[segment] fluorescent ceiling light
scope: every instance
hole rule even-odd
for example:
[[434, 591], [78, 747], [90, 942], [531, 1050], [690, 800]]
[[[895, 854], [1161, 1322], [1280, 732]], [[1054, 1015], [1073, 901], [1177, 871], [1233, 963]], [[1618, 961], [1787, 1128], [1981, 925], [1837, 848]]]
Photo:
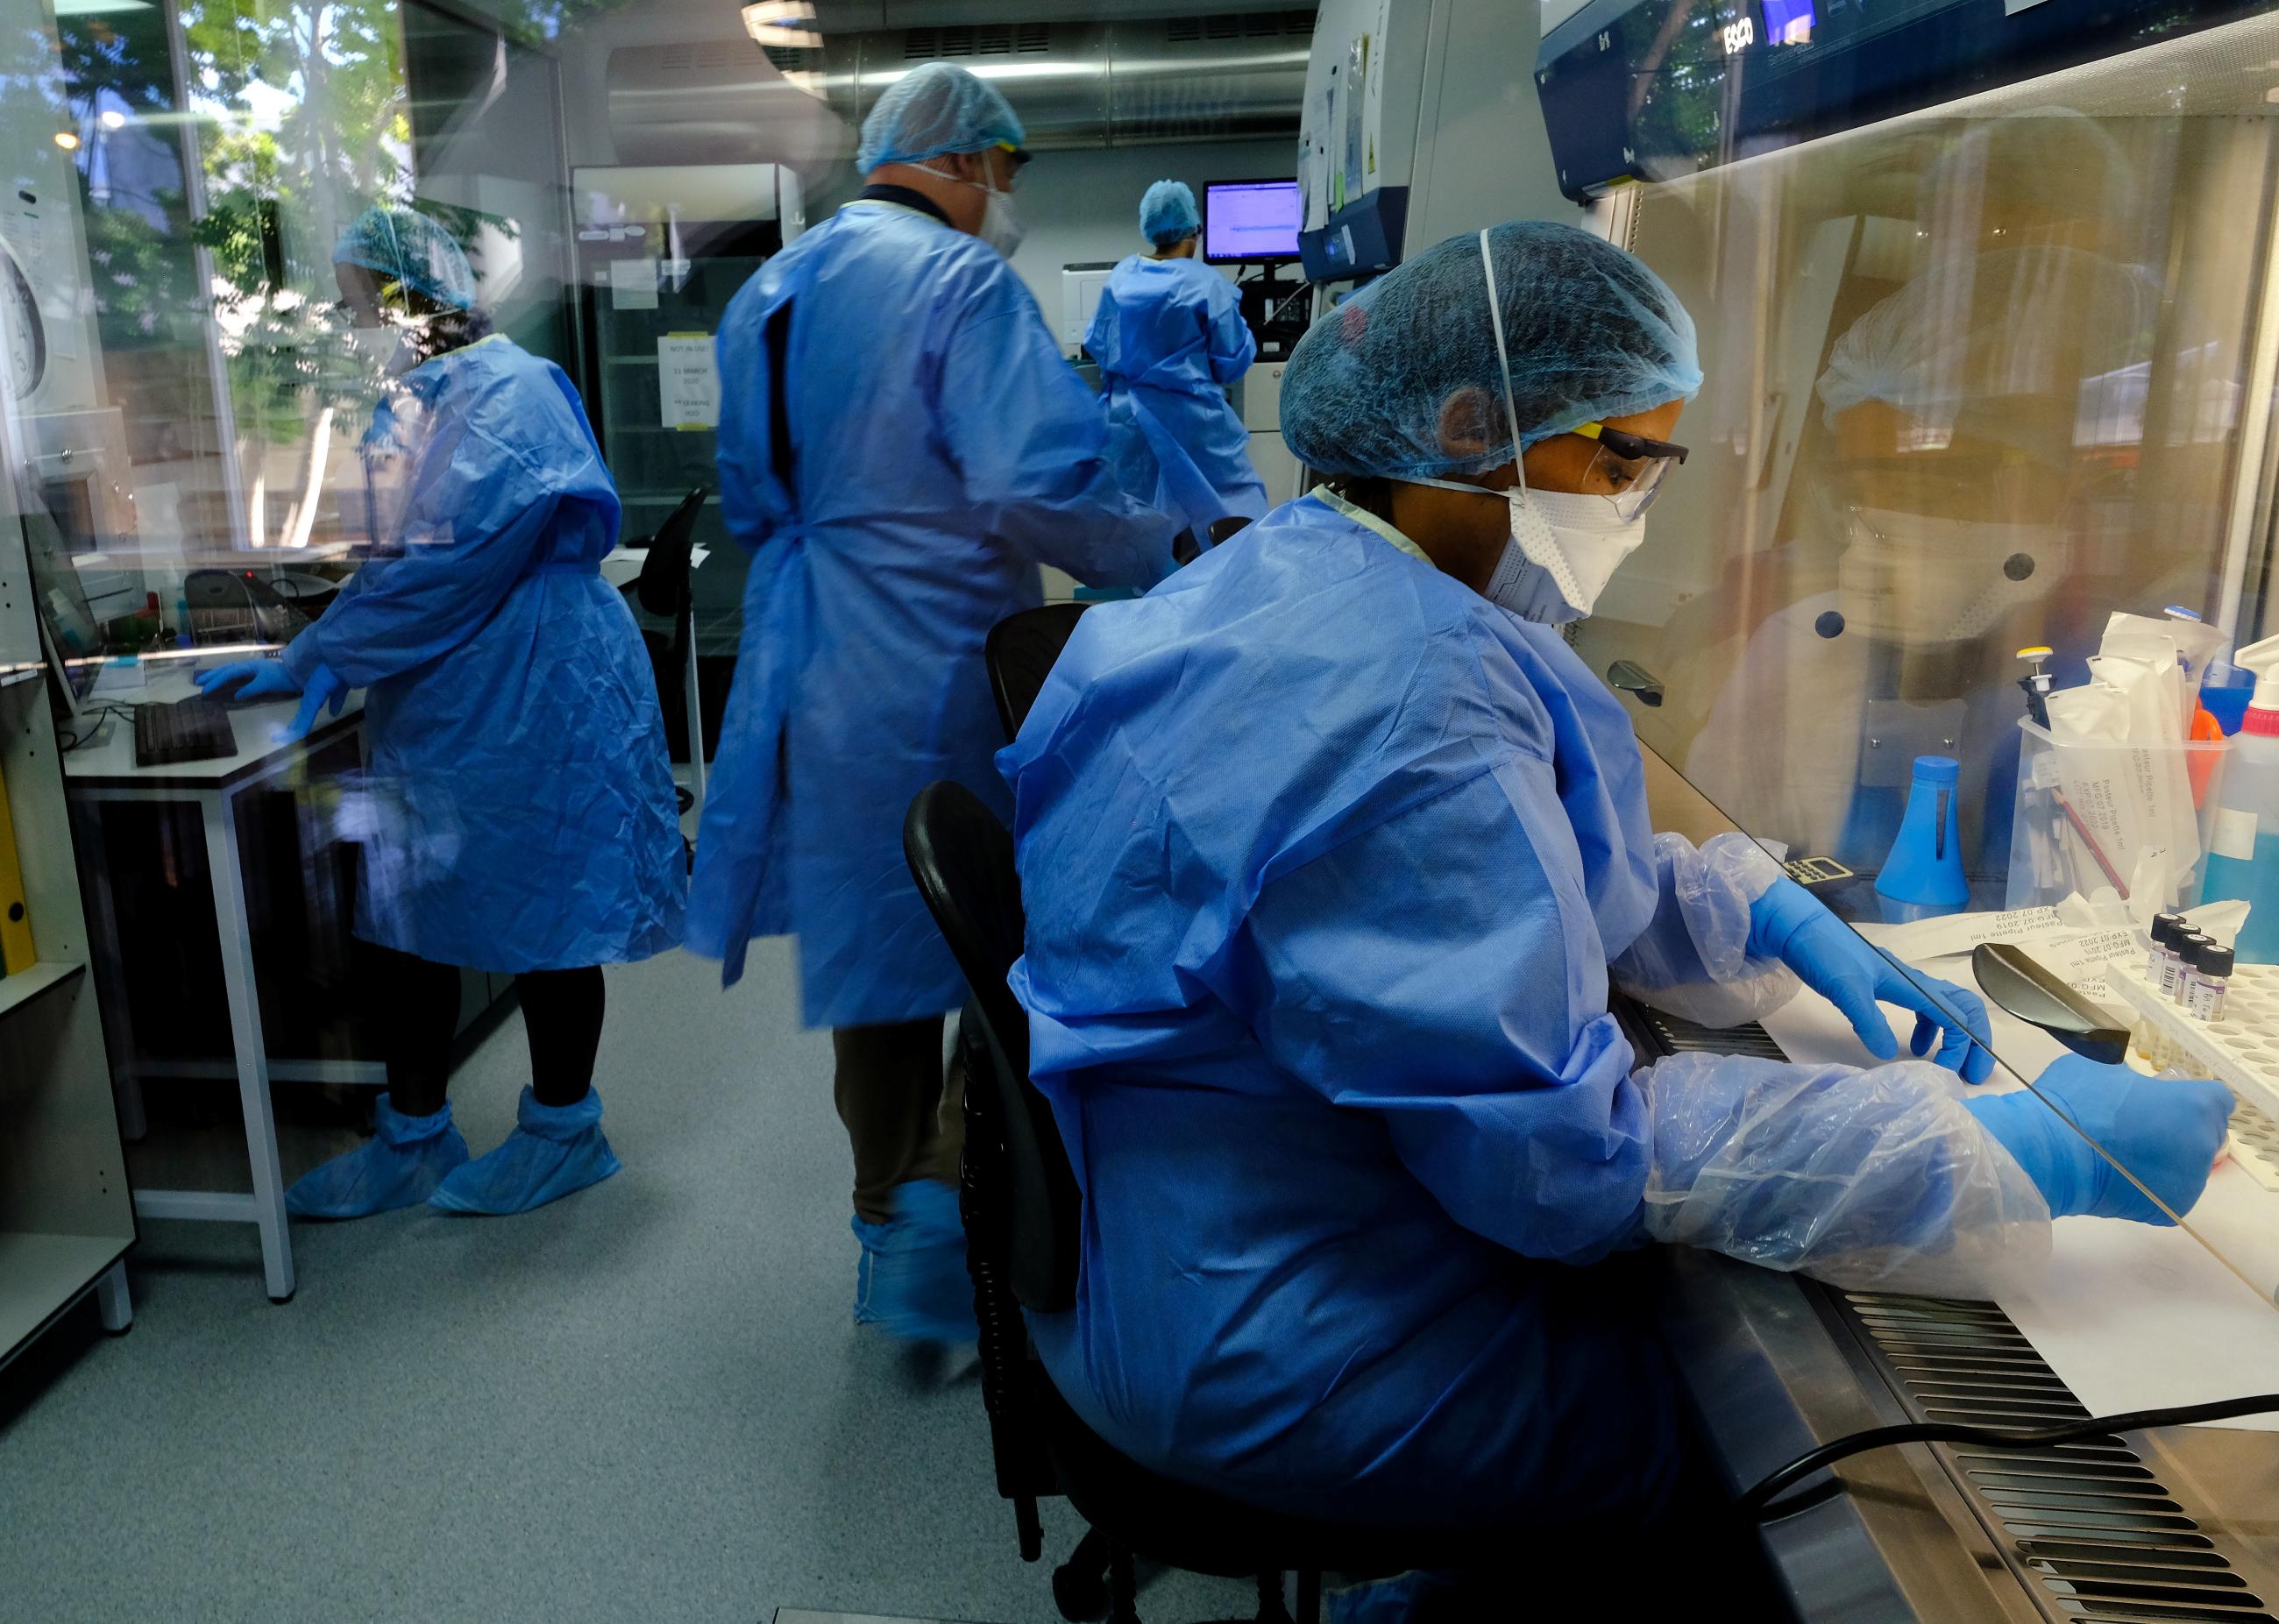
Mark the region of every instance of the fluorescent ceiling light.
[[825, 41], [815, 27], [817, 14], [813, 0], [755, 0], [742, 7], [741, 16], [748, 32], [756, 42], [767, 45], [791, 48], [819, 48]]
[[151, 9], [150, 0], [56, 0], [54, 13], [58, 19], [65, 18]]

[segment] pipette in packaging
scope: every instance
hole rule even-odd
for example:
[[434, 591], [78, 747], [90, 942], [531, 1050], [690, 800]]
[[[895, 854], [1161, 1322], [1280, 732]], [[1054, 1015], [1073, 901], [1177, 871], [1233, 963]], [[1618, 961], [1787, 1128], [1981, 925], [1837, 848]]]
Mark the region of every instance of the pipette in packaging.
[[2018, 649], [2015, 658], [2031, 663], [2031, 670], [2019, 679], [2018, 685], [2026, 693], [2030, 713], [2036, 724], [2045, 729], [2051, 725], [2045, 699], [2053, 688], [2053, 679], [2045, 668], [2045, 663], [2053, 656], [2053, 649], [2044, 645]]

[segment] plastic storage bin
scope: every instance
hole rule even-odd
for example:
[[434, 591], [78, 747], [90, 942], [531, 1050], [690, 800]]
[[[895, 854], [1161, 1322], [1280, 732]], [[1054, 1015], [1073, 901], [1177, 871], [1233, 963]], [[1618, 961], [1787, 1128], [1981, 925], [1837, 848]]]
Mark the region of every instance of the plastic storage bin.
[[2018, 782], [2006, 901], [2009, 908], [2056, 905], [2075, 892], [2087, 899], [2111, 891], [2140, 916], [2220, 899], [2202, 895], [2212, 830], [2232, 740], [2192, 741], [2160, 746], [2062, 743], [2029, 718], [2022, 718]]

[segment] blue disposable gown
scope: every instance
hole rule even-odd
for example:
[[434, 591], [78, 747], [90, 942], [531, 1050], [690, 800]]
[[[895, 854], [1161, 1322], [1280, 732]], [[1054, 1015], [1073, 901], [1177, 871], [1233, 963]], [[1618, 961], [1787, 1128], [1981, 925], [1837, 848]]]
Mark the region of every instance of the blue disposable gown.
[[506, 973], [643, 959], [678, 944], [683, 925], [687, 865], [652, 670], [629, 609], [596, 569], [615, 541], [620, 505], [573, 387], [560, 369], [495, 336], [424, 363], [400, 380], [366, 443], [377, 548], [318, 620], [286, 647], [284, 664], [304, 685], [320, 663], [364, 693], [372, 795], [356, 930], [363, 938], [433, 961]]
[[1715, 988], [1738, 1004], [1695, 1014], [1730, 1021], [1785, 992], [1784, 971], [1746, 957], [1747, 902], [1772, 879], [1769, 861], [1736, 835], [1695, 850], [1646, 826], [1641, 760], [1624, 713], [1553, 630], [1514, 618], [1362, 524], [1311, 498], [1285, 505], [1139, 601], [1087, 613], [1002, 764], [1013, 784], [1028, 946], [1010, 981], [1031, 1015], [1033, 1075], [1051, 1102], [1085, 1196], [1078, 1306], [1032, 1326], [1054, 1382], [1101, 1435], [1153, 1468], [1307, 1515], [1431, 1524], [1577, 1521], [1651, 1513], [1675, 1471], [1672, 1383], [1634, 1300], [1585, 1265], [1646, 1238], [1669, 1238], [1866, 1283], [1904, 1277], [1908, 1261], [1971, 1268], [2029, 1250], [2047, 1222], [2030, 1184], [1961, 1107], [1953, 1075], [1918, 1061], [1867, 1070], [1684, 1055], [1640, 1075], [1608, 1006], [1608, 965], [1640, 992]]
[[1040, 561], [1096, 584], [1147, 585], [1169, 571], [1171, 520], [1124, 494], [1108, 464], [1099, 404], [1058, 352], [1027, 288], [994, 250], [925, 215], [882, 201], [856, 201], [771, 260], [730, 303], [717, 342], [724, 391], [718, 457], [724, 512], [732, 535], [755, 553], [745, 598], [743, 644], [697, 846], [689, 942], [738, 978], [750, 936], [796, 931], [805, 1021], [832, 1027], [915, 1019], [956, 1008], [965, 996], [957, 969], [918, 897], [902, 854], [901, 830], [910, 799], [930, 781], [954, 778], [1007, 808], [990, 757], [1002, 738], [984, 668], [983, 641], [998, 619], [1041, 601]]
[[1113, 448], [1120, 479], [1128, 488], [1146, 494], [1202, 539], [1210, 523], [1222, 517], [1261, 517], [1268, 508], [1263, 486], [1249, 458], [1249, 433], [1226, 396], [1225, 387], [1241, 379], [1256, 356], [1255, 340], [1241, 319], [1235, 287], [1214, 269], [1193, 257], [1156, 261], [1136, 254], [1118, 264], [1103, 289], [1085, 346], [1101, 365]]

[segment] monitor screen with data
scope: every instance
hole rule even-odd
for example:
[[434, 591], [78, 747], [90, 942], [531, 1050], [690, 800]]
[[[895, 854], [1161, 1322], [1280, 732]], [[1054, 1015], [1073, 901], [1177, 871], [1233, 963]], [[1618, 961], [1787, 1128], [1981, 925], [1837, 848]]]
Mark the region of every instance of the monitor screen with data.
[[1293, 259], [1298, 257], [1301, 209], [1298, 184], [1293, 179], [1216, 183], [1207, 187], [1204, 211], [1204, 258], [1221, 263]]

